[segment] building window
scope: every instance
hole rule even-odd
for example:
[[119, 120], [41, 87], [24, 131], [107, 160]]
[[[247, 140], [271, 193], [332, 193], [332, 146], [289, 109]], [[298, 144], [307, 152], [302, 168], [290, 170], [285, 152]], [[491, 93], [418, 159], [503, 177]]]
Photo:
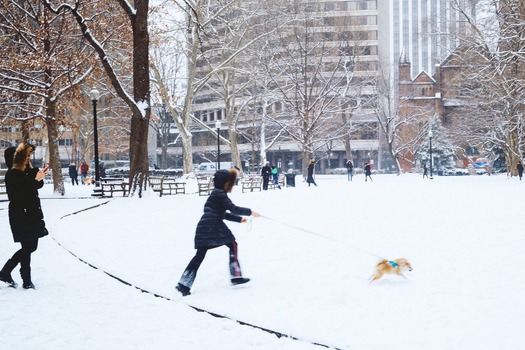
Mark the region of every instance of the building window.
[[72, 146], [73, 144], [73, 139], [67, 138], [69, 139], [59, 139], [58, 141], [58, 145], [61, 146]]

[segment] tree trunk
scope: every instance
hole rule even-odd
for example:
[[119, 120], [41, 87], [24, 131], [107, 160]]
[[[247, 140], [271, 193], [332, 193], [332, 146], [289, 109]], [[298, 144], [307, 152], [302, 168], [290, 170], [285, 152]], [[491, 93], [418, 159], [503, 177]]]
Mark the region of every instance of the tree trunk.
[[148, 140], [148, 131], [151, 112], [150, 103], [150, 86], [149, 63], [149, 39], [147, 23], [148, 18], [149, 0], [135, 0], [136, 13], [132, 19], [133, 35], [133, 84], [134, 100], [141, 108], [133, 111], [131, 123], [130, 148], [130, 194], [131, 196], [138, 192], [138, 196], [142, 198], [142, 192], [146, 189], [149, 169], [147, 148]]
[[236, 132], [232, 129], [234, 128], [229, 128], [229, 138], [231, 143], [230, 146], [232, 161], [233, 165], [237, 167], [242, 170], [242, 165], [239, 150], [238, 151], [237, 137]]
[[399, 175], [401, 174], [401, 169], [398, 158], [394, 153], [393, 149], [393, 145], [392, 142], [387, 142], [388, 147], [388, 151], [391, 157], [396, 169], [396, 174]]
[[183, 157], [183, 173], [186, 174], [193, 172], [193, 163], [192, 140], [192, 135], [181, 132], [180, 134], [182, 143]]
[[[350, 142], [350, 138], [349, 131], [348, 131], [343, 134], [343, 138], [345, 147], [346, 158], [348, 162], [348, 160], [354, 161], [352, 159], [351, 147]], [[345, 113], [343, 113], [342, 116], [343, 126], [344, 124], [345, 129], [349, 129], [347, 125], [347, 117]]]
[[48, 143], [49, 159], [50, 167], [52, 170], [53, 183], [54, 187], [54, 192], [60, 194], [62, 197], [65, 193], [64, 181], [62, 175], [59, 155], [58, 144], [58, 128], [55, 116], [55, 105], [51, 103], [47, 108], [47, 115], [46, 122], [48, 137]]
[[510, 130], [507, 138], [508, 152], [505, 152], [507, 165], [508, 173], [511, 176], [518, 176], [517, 165], [520, 160], [519, 156], [520, 154], [518, 133], [518, 129], [514, 122], [509, 126]]
[[303, 176], [305, 179], [307, 176], [307, 168], [309, 164], [309, 153], [306, 144], [305, 144], [303, 148], [302, 157], [302, 163], [301, 167]]

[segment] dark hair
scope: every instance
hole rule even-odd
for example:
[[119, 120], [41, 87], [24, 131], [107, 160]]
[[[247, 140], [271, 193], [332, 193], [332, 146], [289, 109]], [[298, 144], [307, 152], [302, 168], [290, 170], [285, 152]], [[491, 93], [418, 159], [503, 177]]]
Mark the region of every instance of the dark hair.
[[25, 170], [26, 164], [27, 159], [35, 149], [35, 146], [31, 144], [27, 143], [21, 143], [17, 148], [15, 153], [14, 155], [13, 164], [13, 168], [23, 171]]

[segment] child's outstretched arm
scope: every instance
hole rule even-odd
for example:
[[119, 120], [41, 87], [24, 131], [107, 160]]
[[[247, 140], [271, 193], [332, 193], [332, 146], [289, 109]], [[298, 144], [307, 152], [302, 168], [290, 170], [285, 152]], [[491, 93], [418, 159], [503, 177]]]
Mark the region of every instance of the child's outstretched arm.
[[[255, 218], [262, 216], [257, 212], [252, 211], [251, 214], [251, 216], [257, 217]], [[243, 223], [247, 222], [247, 219], [246, 218], [242, 218], [241, 223]]]

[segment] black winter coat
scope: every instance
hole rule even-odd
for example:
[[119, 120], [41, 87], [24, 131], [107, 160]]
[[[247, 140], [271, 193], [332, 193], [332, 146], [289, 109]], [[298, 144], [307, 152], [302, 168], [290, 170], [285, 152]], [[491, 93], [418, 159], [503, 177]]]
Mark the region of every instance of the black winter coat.
[[17, 169], [11, 168], [5, 175], [6, 188], [9, 200], [9, 218], [14, 240], [16, 242], [24, 242], [34, 240], [44, 236], [48, 234], [43, 217], [38, 191], [43, 185], [43, 181], [36, 181], [35, 178], [39, 168], [30, 169], [23, 172]]
[[[195, 249], [207, 247], [212, 248], [227, 244], [235, 241], [235, 238], [230, 230], [223, 221], [223, 219], [237, 222], [241, 222], [241, 217], [236, 215], [242, 215], [247, 216], [251, 215], [251, 209], [242, 207], [236, 207], [228, 197], [224, 189], [217, 188], [213, 190], [204, 206], [204, 213], [197, 226], [195, 240]], [[231, 213], [226, 212], [227, 210]]]
[[75, 178], [78, 177], [78, 173], [75, 165], [70, 165], [69, 168], [69, 175], [71, 178]]
[[271, 167], [267, 165], [265, 165], [261, 170], [261, 176], [262, 174], [263, 178], [267, 178], [269, 179], [271, 172]]

